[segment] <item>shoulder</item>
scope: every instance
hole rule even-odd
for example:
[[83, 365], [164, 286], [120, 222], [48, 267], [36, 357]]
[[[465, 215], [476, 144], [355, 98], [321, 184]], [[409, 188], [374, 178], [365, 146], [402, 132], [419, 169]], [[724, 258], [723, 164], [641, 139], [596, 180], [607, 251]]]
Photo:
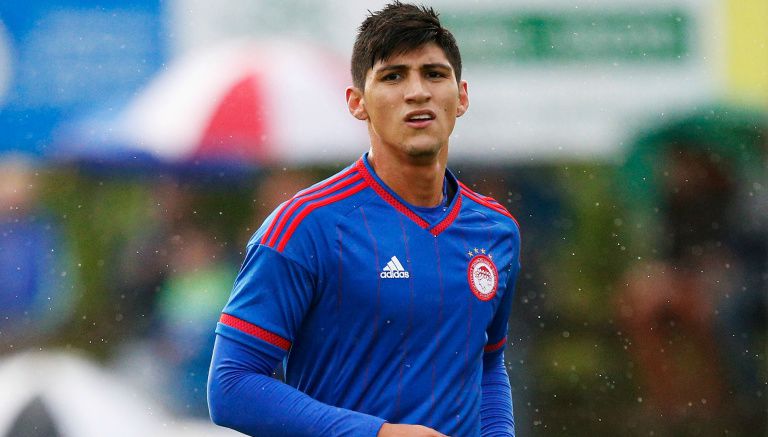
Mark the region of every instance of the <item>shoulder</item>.
[[462, 196], [465, 207], [480, 213], [487, 218], [502, 225], [518, 236], [520, 232], [520, 227], [516, 218], [511, 214], [509, 210], [496, 200], [494, 198], [477, 193], [458, 180], [459, 190]]
[[305, 239], [318, 240], [327, 232], [333, 231], [333, 226], [329, 226], [359, 204], [358, 197], [362, 195], [362, 191], [368, 186], [357, 166], [353, 164], [340, 172], [297, 193], [272, 212], [252, 238], [248, 245], [264, 245], [282, 253], [290, 246], [294, 246], [300, 241]]

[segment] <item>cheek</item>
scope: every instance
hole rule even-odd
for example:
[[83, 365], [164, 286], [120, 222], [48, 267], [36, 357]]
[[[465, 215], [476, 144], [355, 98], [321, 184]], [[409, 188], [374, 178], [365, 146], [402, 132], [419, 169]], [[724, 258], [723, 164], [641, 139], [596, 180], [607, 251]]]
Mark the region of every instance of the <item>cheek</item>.
[[396, 102], [393, 101], [380, 94], [372, 93], [367, 100], [366, 108], [369, 114], [380, 119], [389, 117], [394, 114], [394, 110], [396, 109]]
[[445, 104], [447, 105], [443, 106], [442, 110], [444, 114], [445, 115], [449, 117], [455, 117], [457, 112], [457, 105], [453, 104]]
[[374, 118], [375, 118], [381, 126], [390, 126], [396, 123], [399, 119], [399, 113], [397, 105], [386, 103], [388, 104], [381, 104], [376, 106]]
[[392, 117], [394, 107], [390, 105], [385, 105], [379, 104], [369, 108], [368, 113], [372, 120], [380, 124], [385, 123]]
[[454, 97], [456, 98], [447, 98], [443, 102], [442, 109], [444, 113], [451, 115], [452, 114], [456, 115], [455, 114], [458, 108], [458, 96]]

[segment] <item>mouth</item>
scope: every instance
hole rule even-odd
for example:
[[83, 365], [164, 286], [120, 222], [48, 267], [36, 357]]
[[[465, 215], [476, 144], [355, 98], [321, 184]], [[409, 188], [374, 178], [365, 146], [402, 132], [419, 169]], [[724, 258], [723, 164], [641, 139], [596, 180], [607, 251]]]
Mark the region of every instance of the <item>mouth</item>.
[[412, 127], [417, 128], [422, 128], [428, 126], [431, 122], [435, 120], [436, 116], [434, 112], [427, 110], [419, 110], [410, 112], [405, 116], [404, 120], [406, 124]]

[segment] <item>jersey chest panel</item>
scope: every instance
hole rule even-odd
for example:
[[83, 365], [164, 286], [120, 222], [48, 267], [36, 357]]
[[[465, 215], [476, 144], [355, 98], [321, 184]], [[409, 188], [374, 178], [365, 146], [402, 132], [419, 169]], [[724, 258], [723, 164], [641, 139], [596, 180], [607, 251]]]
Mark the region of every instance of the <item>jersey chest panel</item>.
[[[506, 268], [511, 258], [509, 241], [504, 241], [503, 235], [490, 227], [463, 226], [460, 219], [440, 235], [435, 236], [406, 217], [388, 207], [372, 206], [356, 210], [345, 221], [338, 224], [335, 243], [338, 259], [326, 265], [326, 276], [322, 293], [325, 309], [333, 307], [344, 323], [358, 331], [358, 337], [375, 334], [378, 343], [384, 333], [395, 339], [409, 337], [423, 346], [435, 341], [442, 346], [451, 345], [451, 333], [459, 332], [462, 341], [455, 343], [463, 348], [469, 340], [473, 353], [481, 350], [485, 340], [485, 331], [497, 308], [509, 273]], [[485, 295], [472, 292], [470, 264], [478, 257], [483, 257], [491, 264], [493, 291]]]
[[[386, 418], [396, 422], [433, 424], [462, 423], [461, 417], [476, 416], [480, 400], [478, 392], [467, 393], [468, 387], [480, 387], [483, 349], [488, 342], [486, 332], [500, 306], [514, 256], [509, 239], [509, 232], [480, 214], [464, 210], [449, 227], [436, 236], [384, 202], [365, 202], [338, 220], [319, 222], [315, 231], [319, 264], [316, 293], [293, 347], [288, 364], [288, 382], [321, 401]], [[458, 435], [472, 435], [465, 430]]]

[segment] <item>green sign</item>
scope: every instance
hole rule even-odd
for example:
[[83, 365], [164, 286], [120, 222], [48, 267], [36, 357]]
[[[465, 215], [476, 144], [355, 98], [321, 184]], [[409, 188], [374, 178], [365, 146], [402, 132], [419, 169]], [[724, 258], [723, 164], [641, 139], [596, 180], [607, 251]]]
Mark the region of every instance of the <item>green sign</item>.
[[519, 12], [444, 14], [441, 18], [456, 37], [461, 47], [463, 56], [469, 60], [493, 63], [502, 62], [528, 63], [551, 62], [565, 63], [574, 62], [606, 63], [615, 62], [646, 62], [659, 63], [680, 62], [690, 51], [690, 17], [681, 9], [649, 12]]

